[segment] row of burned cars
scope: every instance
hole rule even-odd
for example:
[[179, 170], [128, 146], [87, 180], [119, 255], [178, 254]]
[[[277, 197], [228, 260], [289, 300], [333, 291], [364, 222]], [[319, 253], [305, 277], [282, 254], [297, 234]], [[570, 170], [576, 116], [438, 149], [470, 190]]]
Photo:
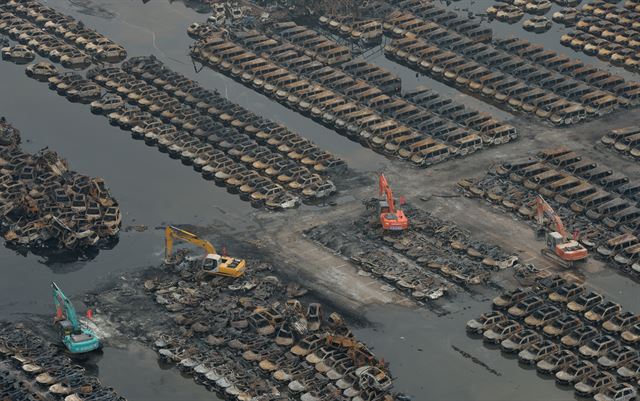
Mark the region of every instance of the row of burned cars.
[[[447, 159], [457, 154], [464, 155], [488, 145], [495, 145], [507, 142], [517, 137], [516, 128], [495, 119], [490, 115], [469, 109], [433, 91], [422, 100], [426, 104], [419, 104], [408, 96], [399, 93], [400, 80], [384, 69], [363, 60], [353, 59], [348, 49], [305, 27], [288, 21], [255, 30], [234, 30], [212, 33], [196, 42], [190, 51], [196, 60], [219, 71], [348, 137], [384, 154], [410, 160], [417, 166], [427, 166]], [[433, 101], [428, 108], [424, 105]]]
[[154, 57], [137, 57], [124, 62], [121, 67], [100, 67], [90, 70], [85, 77], [76, 73], [59, 73], [39, 75], [39, 66], [29, 66], [33, 77], [49, 83], [50, 88], [72, 101], [90, 103], [92, 112], [107, 116], [111, 124], [130, 131], [133, 138], [142, 140], [199, 171], [205, 179], [214, 180], [218, 186], [226, 186], [229, 192], [238, 193], [243, 200], [250, 201], [254, 207], [266, 206], [272, 209], [283, 209], [297, 206], [301, 200], [313, 201], [330, 196], [337, 190], [327, 174], [341, 172], [346, 168], [344, 162], [318, 148], [315, 144], [277, 123], [258, 116], [227, 99], [216, 91], [206, 90], [197, 83], [169, 69]]
[[0, 5], [0, 32], [8, 35], [31, 51], [71, 69], [85, 69], [94, 62], [115, 63], [122, 61], [127, 55], [125, 48], [107, 37], [86, 26], [81, 22], [37, 1], [20, 1], [12, 0]]
[[588, 248], [596, 251], [595, 255], [607, 260], [613, 265], [634, 277], [640, 277], [640, 245], [637, 235], [640, 231], [640, 209], [637, 205], [640, 200], [640, 182], [587, 158], [583, 157], [567, 148], [553, 148], [541, 152], [536, 156], [504, 163], [482, 178], [459, 181], [467, 195], [484, 199], [510, 213], [536, 224], [536, 198], [541, 195], [561, 217], [568, 230], [579, 233], [579, 241]]
[[562, 386], [572, 386], [578, 397], [594, 397], [598, 401], [626, 401], [635, 398], [640, 380], [640, 354], [637, 349], [640, 342], [640, 315], [623, 310], [621, 306], [598, 293], [587, 289], [584, 285], [566, 281], [557, 276], [540, 279], [533, 288], [518, 288], [500, 295], [493, 300], [493, 310], [467, 322], [467, 332], [474, 336], [481, 335], [485, 343], [492, 348], [498, 346], [504, 354], [517, 354], [519, 363], [525, 366], [534, 366], [539, 374], [555, 376], [555, 382]]
[[[561, 37], [560, 41], [564, 45], [591, 56], [595, 56], [614, 65], [623, 67], [631, 71], [637, 72], [640, 68], [640, 58], [637, 53], [640, 46], [640, 13], [632, 9], [624, 9], [603, 0], [597, 0], [584, 5], [576, 11], [575, 19], [568, 19], [568, 23], [575, 24], [576, 30], [569, 32]], [[566, 10], [565, 15], [570, 13]]]
[[387, 34], [395, 38], [385, 49], [387, 56], [415, 70], [429, 75], [455, 88], [466, 92], [511, 111], [525, 112], [559, 125], [567, 125], [609, 113], [620, 107], [628, 107], [636, 104], [640, 95], [640, 83], [626, 81], [621, 77], [593, 66], [516, 37], [506, 38], [493, 38], [489, 28], [470, 28], [465, 19], [434, 5], [416, 0], [395, 1], [397, 8], [387, 16], [383, 25]]
[[69, 356], [60, 351], [60, 347], [50, 343], [40, 336], [23, 325], [0, 322], [0, 399], [10, 401], [56, 400], [75, 401], [127, 401], [124, 397], [118, 394], [114, 389], [103, 384], [83, 367], [79, 365]]
[[613, 129], [601, 138], [601, 143], [608, 147], [617, 151], [625, 155], [629, 155], [636, 159], [640, 159], [640, 127], [636, 126], [631, 126], [618, 129]]

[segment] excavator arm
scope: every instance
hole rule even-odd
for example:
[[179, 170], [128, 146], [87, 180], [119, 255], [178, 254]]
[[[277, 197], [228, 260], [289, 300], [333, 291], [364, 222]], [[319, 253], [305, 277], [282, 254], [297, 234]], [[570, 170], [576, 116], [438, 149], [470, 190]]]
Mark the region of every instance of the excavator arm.
[[215, 247], [208, 241], [201, 239], [194, 234], [173, 226], [167, 226], [165, 230], [165, 262], [168, 264], [171, 260], [173, 249], [173, 243], [174, 239], [180, 239], [202, 248], [209, 254], [217, 254]]
[[63, 311], [65, 317], [72, 325], [74, 331], [79, 331], [81, 328], [75, 309], [69, 300], [60, 289], [54, 281], [51, 284], [53, 292], [54, 303], [57, 311]]
[[392, 191], [390, 187], [384, 174], [380, 174], [379, 179], [379, 195], [385, 195], [389, 210], [390, 213], [395, 213], [395, 204]]
[[555, 229], [564, 239], [566, 241], [568, 237], [566, 230], [563, 223], [561, 219], [549, 204], [539, 195], [536, 200], [537, 218], [538, 222], [542, 227], [544, 223], [543, 220], [544, 215], [547, 215], [554, 225]]

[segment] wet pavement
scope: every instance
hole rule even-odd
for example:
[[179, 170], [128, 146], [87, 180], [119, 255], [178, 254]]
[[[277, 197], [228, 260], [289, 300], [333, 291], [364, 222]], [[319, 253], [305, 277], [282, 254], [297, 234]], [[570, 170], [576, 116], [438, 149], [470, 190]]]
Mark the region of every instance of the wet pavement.
[[[123, 226], [143, 224], [150, 228], [143, 232], [121, 232], [119, 244], [113, 249], [102, 251], [94, 260], [44, 265], [42, 258], [31, 254], [23, 256], [0, 246], [0, 318], [17, 319], [31, 314], [48, 315], [52, 313], [49, 284], [54, 279], [72, 299], [126, 272], [159, 263], [163, 250], [163, 232], [155, 228], [171, 223], [221, 227], [227, 234], [255, 228], [251, 215], [256, 212], [246, 203], [205, 181], [189, 167], [183, 166], [108, 124], [104, 118], [90, 114], [86, 106], [69, 103], [42, 84], [26, 77], [23, 67], [0, 61], [1, 88], [0, 111], [22, 134], [26, 151], [35, 151], [48, 145], [69, 161], [71, 168], [87, 175], [103, 177], [120, 204], [123, 214]], [[375, 352], [386, 357], [397, 380], [396, 389], [412, 395], [416, 401], [455, 399], [480, 400], [529, 400], [533, 397], [552, 401], [573, 399], [573, 392], [557, 389], [552, 381], [536, 379], [534, 372], [519, 368], [516, 361], [507, 359], [465, 335], [464, 322], [487, 310], [487, 299], [456, 299], [456, 303], [466, 306], [440, 319], [428, 311], [381, 307], [367, 311], [366, 317], [374, 326], [358, 329], [356, 334], [375, 348]], [[79, 19], [126, 47], [130, 56], [154, 54], [171, 68], [198, 80], [205, 87], [216, 88], [233, 100], [257, 113], [282, 122], [346, 161], [356, 172], [377, 171], [387, 163], [386, 159], [320, 125], [209, 69], [197, 73], [188, 56], [188, 47], [194, 41], [186, 35], [187, 25], [207, 18], [179, 2], [156, 0], [150, 2], [113, 0], [52, 0], [44, 2]], [[157, 364], [154, 352], [132, 344], [124, 348], [106, 348], [97, 363], [100, 378], [130, 400], [193, 400], [216, 399], [214, 395], [173, 369], [167, 370]], [[421, 84], [430, 86], [475, 108], [490, 112], [501, 119], [510, 120], [513, 116], [391, 62], [379, 54], [369, 59], [401, 75], [405, 91]], [[629, 73], [561, 46], [558, 41], [560, 25], [555, 24], [548, 33], [540, 35], [526, 32], [518, 24], [510, 26], [493, 21], [494, 32], [502, 37], [515, 32], [522, 37], [628, 77]], [[637, 285], [607, 269], [594, 277], [594, 285], [621, 288], [624, 308], [637, 309]], [[484, 12], [491, 2], [454, 2], [451, 7]], [[476, 362], [462, 355], [454, 346], [476, 358]]]

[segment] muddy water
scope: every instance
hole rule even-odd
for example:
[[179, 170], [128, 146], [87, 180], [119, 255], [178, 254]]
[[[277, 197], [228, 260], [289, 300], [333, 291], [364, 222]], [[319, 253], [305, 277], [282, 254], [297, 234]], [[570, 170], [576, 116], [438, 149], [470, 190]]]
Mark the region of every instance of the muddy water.
[[[129, 134], [109, 126], [103, 118], [91, 115], [86, 106], [71, 104], [48, 89], [46, 85], [27, 78], [21, 66], [0, 62], [0, 114], [5, 116], [23, 132], [26, 150], [35, 151], [48, 145], [68, 159], [73, 169], [89, 175], [105, 177], [124, 212], [124, 225], [143, 224], [150, 228], [143, 232], [121, 232], [119, 244], [112, 250], [102, 251], [94, 260], [44, 266], [40, 257], [29, 255], [24, 257], [0, 246], [0, 318], [19, 318], [25, 314], [52, 314], [49, 281], [56, 280], [72, 298], [128, 271], [157, 263], [163, 252], [162, 232], [154, 228], [170, 223], [218, 226], [227, 233], [252, 228], [251, 209], [247, 203], [204, 181], [189, 168], [130, 138]], [[543, 383], [496, 352], [485, 349], [480, 341], [466, 338], [463, 322], [485, 310], [487, 304], [471, 301], [472, 307], [438, 319], [424, 311], [378, 309], [370, 311], [366, 317], [376, 325], [357, 332], [392, 364], [398, 390], [414, 395], [416, 401], [430, 399], [529, 400], [532, 393], [550, 400], [571, 399], [571, 393], [556, 390], [552, 383]], [[48, 4], [79, 19], [126, 46], [131, 55], [155, 54], [172, 68], [196, 79], [208, 88], [216, 88], [233, 100], [260, 114], [282, 122], [344, 159], [357, 171], [378, 170], [386, 159], [208, 69], [196, 72], [188, 56], [188, 47], [193, 41], [184, 33], [189, 23], [207, 18], [180, 3], [163, 0], [149, 2], [113, 0], [48, 0]], [[116, 388], [131, 400], [215, 399], [213, 395], [189, 380], [181, 378], [175, 370], [165, 370], [156, 363], [155, 354], [132, 344], [126, 349], [107, 348], [98, 363], [98, 373], [104, 382]], [[397, 72], [404, 79], [404, 90], [419, 84], [431, 86], [470, 105], [508, 119], [509, 115], [400, 66], [376, 55], [372, 60]], [[595, 278], [604, 286], [612, 286], [625, 279], [609, 274]], [[452, 345], [478, 359], [484, 366], [462, 356]], [[638, 287], [628, 283], [624, 289], [626, 294], [632, 294]], [[459, 8], [464, 2], [456, 2], [452, 5]], [[486, 8], [488, 2], [477, 2]], [[559, 45], [556, 38], [549, 43]]]
[[[73, 298], [104, 282], [112, 280], [124, 272], [155, 264], [161, 259], [163, 250], [162, 231], [155, 228], [171, 223], [217, 226], [231, 236], [235, 230], [253, 229], [250, 215], [255, 212], [248, 204], [205, 181], [189, 167], [184, 166], [140, 142], [132, 141], [130, 134], [110, 126], [104, 118], [90, 114], [86, 105], [72, 104], [48, 89], [46, 85], [27, 78], [23, 67], [0, 61], [0, 113], [22, 131], [25, 150], [34, 151], [49, 146], [68, 159], [72, 168], [85, 174], [104, 177], [123, 210], [123, 226], [143, 224], [149, 228], [143, 232], [121, 232], [119, 244], [113, 249], [101, 252], [94, 260], [44, 265], [44, 259], [34, 255], [23, 256], [0, 246], [0, 319], [17, 319], [30, 314], [46, 315], [52, 313], [49, 284], [53, 279]], [[208, 69], [197, 74], [188, 56], [188, 48], [192, 41], [186, 34], [188, 24], [207, 18], [178, 2], [156, 1], [146, 5], [139, 1], [53, 0], [45, 2], [65, 13], [70, 14], [127, 47], [130, 55], [155, 54], [172, 68], [201, 82], [205, 87], [217, 89], [233, 100], [260, 114], [284, 123], [345, 160], [357, 171], [378, 169], [385, 159], [321, 126]], [[177, 371], [160, 369], [153, 353], [135, 346], [124, 349], [107, 348], [97, 363], [99, 377], [131, 400], [217, 399], [213, 394], [181, 377]]]
[[[503, 38], [514, 36], [525, 39], [531, 42], [544, 45], [546, 50], [552, 50], [580, 60], [616, 74], [630, 80], [638, 80], [638, 75], [630, 72], [622, 68], [616, 67], [595, 57], [589, 56], [581, 52], [577, 52], [570, 48], [561, 45], [559, 39], [564, 34], [575, 30], [575, 27], [566, 27], [553, 21], [551, 29], [544, 33], [540, 34], [526, 31], [522, 27], [522, 23], [527, 19], [534, 17], [534, 15], [525, 13], [521, 20], [513, 24], [509, 24], [495, 20], [490, 21], [494, 33], [494, 37]], [[462, 1], [449, 2], [448, 8], [463, 15], [469, 12], [475, 15], [475, 19], [481, 19], [486, 22], [489, 20], [484, 16], [487, 8], [492, 5], [499, 4], [497, 1], [489, 0], [478, 1], [474, 0], [460, 0]], [[551, 9], [544, 16], [550, 19], [554, 12], [558, 11], [563, 8], [553, 2]], [[581, 3], [586, 4], [587, 0]]]
[[465, 333], [464, 323], [487, 310], [487, 302], [469, 300], [470, 305], [467, 309], [442, 317], [437, 317], [425, 310], [412, 311], [395, 307], [374, 308], [366, 313], [367, 318], [378, 323], [376, 327], [357, 330], [355, 334], [374, 348], [374, 352], [385, 356], [385, 361], [390, 363], [392, 372], [396, 378], [395, 386], [412, 395], [416, 401], [472, 400], [479, 401], [529, 401], [534, 399], [554, 401], [573, 400], [573, 392], [556, 386], [553, 380], [537, 376], [535, 369], [525, 369], [518, 365], [517, 357], [504, 358], [499, 349], [491, 349], [484, 345], [481, 338], [471, 338]]
[[[116, 388], [118, 393], [130, 400], [142, 400], [165, 401], [188, 400], [192, 401], [219, 400], [214, 393], [209, 392], [204, 386], [195, 385], [190, 379], [184, 377], [175, 369], [159, 365], [156, 353], [141, 345], [133, 343], [125, 349], [115, 348], [105, 348], [99, 364], [99, 375], [104, 383], [118, 383]], [[136, 372], [134, 377], [130, 372]]]

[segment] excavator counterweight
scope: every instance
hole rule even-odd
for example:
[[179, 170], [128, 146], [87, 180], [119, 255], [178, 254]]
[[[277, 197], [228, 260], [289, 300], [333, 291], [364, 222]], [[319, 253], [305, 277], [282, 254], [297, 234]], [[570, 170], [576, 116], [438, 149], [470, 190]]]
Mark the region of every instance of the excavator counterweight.
[[172, 226], [165, 227], [165, 263], [169, 264], [173, 262], [172, 258], [173, 250], [173, 243], [174, 239], [180, 239], [204, 249], [206, 253], [202, 263], [202, 270], [205, 274], [226, 276], [231, 277], [241, 277], [244, 273], [246, 269], [246, 261], [243, 259], [238, 259], [218, 254], [214, 246], [208, 241], [201, 239], [196, 235], [185, 230]]
[[409, 221], [403, 211], [395, 207], [395, 202], [392, 191], [384, 175], [380, 173], [379, 180], [379, 195], [385, 197], [379, 199], [379, 214], [380, 222], [384, 230], [397, 231], [403, 231], [409, 228]]

